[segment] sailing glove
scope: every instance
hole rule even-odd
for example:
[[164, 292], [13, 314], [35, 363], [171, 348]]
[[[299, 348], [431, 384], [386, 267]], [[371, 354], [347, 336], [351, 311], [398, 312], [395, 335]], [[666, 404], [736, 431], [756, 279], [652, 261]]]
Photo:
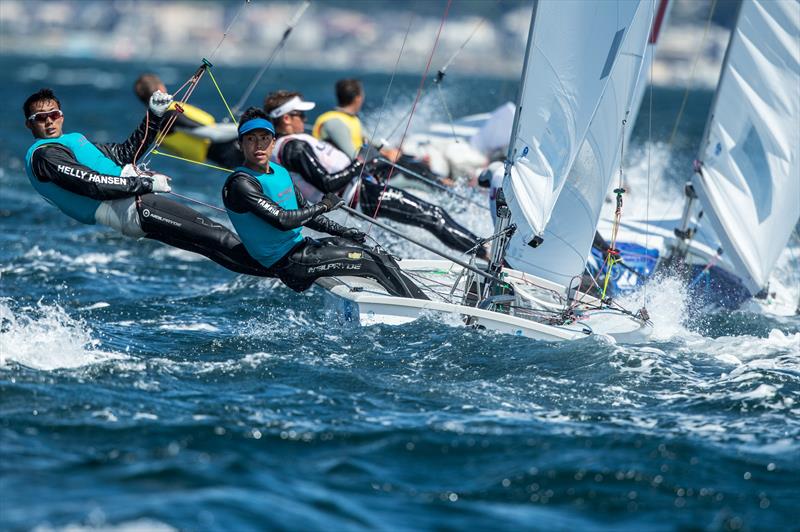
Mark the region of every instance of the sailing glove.
[[321, 199], [320, 203], [326, 208], [326, 212], [330, 212], [342, 206], [345, 202], [339, 196], [333, 193], [328, 193]]
[[171, 178], [163, 174], [153, 173], [149, 178], [152, 184], [152, 192], [170, 192], [171, 188], [170, 184]]
[[367, 235], [359, 230], [355, 228], [347, 228], [342, 232], [340, 236], [358, 243], [362, 244], [366, 241]]
[[136, 177], [142, 175], [149, 176], [149, 173], [138, 170], [137, 167], [132, 164], [127, 164], [123, 166], [120, 175], [122, 177]]
[[373, 158], [364, 162], [364, 173], [368, 175], [375, 175], [382, 163], [379, 159]]
[[152, 113], [159, 117], [162, 117], [169, 107], [173, 100], [172, 95], [163, 92], [157, 89], [151, 96], [149, 102], [149, 108]]

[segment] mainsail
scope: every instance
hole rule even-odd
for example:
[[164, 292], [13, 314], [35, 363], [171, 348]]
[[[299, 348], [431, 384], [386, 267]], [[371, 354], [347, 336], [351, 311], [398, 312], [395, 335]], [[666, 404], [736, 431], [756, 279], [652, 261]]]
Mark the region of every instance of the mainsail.
[[723, 250], [750, 291], [755, 294], [765, 287], [777, 259], [784, 248], [800, 215], [800, 2], [796, 0], [782, 1], [744, 0], [736, 27], [730, 42], [699, 158], [702, 162], [701, 171], [693, 176], [693, 182], [708, 219], [721, 241]]
[[[593, 31], [586, 33], [570, 27], [580, 38], [566, 40], [563, 25], [559, 29], [563, 36], [536, 46], [529, 56], [528, 76], [534, 87], [524, 86], [513, 150], [513, 165], [503, 187], [512, 210], [512, 216], [518, 227], [506, 254], [506, 260], [514, 267], [566, 286], [583, 272], [604, 199], [619, 162], [624, 120], [637, 96], [637, 82], [641, 78], [643, 60], [653, 17], [653, 4], [647, 1], [627, 2], [579, 2], [557, 3], [558, 11], [580, 7], [565, 17], [580, 26], [590, 19]], [[546, 20], [554, 3], [539, 3], [534, 34], [544, 25], [546, 35], [554, 26]], [[536, 250], [528, 244], [535, 235], [543, 236], [543, 242]], [[554, 77], [543, 84], [539, 81], [546, 73]], [[520, 158], [523, 148], [528, 146], [528, 155]], [[567, 66], [560, 66], [556, 59], [567, 61]], [[574, 75], [577, 67], [580, 71], [580, 78]]]

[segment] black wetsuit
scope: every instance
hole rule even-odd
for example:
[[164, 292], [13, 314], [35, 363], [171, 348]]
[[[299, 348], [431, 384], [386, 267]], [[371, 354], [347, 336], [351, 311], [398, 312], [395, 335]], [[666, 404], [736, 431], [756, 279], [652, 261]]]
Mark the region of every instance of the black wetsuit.
[[478, 258], [486, 258], [486, 252], [482, 246], [477, 246], [479, 238], [457, 222], [441, 207], [427, 202], [402, 189], [385, 185], [385, 180], [379, 180], [364, 170], [362, 163], [356, 160], [351, 165], [336, 173], [329, 173], [315, 155], [314, 150], [308, 143], [298, 139], [285, 141], [280, 154], [280, 163], [291, 172], [295, 172], [304, 178], [307, 182], [325, 193], [330, 192], [341, 193], [342, 189], [355, 177], [363, 174], [358, 195], [359, 208], [366, 214], [373, 217], [380, 201], [380, 207], [377, 211], [377, 216], [426, 229], [447, 246], [458, 251], [465, 252], [477, 247]]
[[[150, 238], [184, 250], [201, 254], [234, 272], [262, 276], [270, 276], [265, 268], [248, 254], [238, 237], [225, 227], [183, 205], [152, 193], [152, 180], [145, 176], [117, 177], [110, 179], [88, 179], [98, 174], [77, 161], [71, 150], [59, 144], [48, 144], [33, 152], [31, 163], [35, 176], [41, 181], [49, 181], [71, 192], [99, 200], [116, 200], [135, 197], [140, 226], [145, 238]], [[137, 151], [152, 142], [160, 127], [161, 120], [150, 116], [149, 130], [144, 120], [124, 143], [94, 144], [101, 152], [120, 166], [132, 163]]]
[[322, 215], [326, 208], [321, 204], [310, 205], [295, 187], [295, 194], [298, 208], [290, 210], [283, 208], [265, 194], [259, 182], [252, 176], [239, 170], [229, 176], [223, 188], [223, 202], [230, 211], [240, 214], [248, 213], [258, 217], [279, 230], [286, 231], [303, 226], [335, 236], [321, 239], [305, 238], [269, 268], [270, 272], [281, 279], [287, 286], [298, 292], [308, 289], [319, 277], [346, 276], [359, 276], [376, 279], [391, 295], [427, 299], [415, 284], [403, 274], [392, 257], [378, 250], [374, 250], [342, 237], [347, 234], [348, 229]]

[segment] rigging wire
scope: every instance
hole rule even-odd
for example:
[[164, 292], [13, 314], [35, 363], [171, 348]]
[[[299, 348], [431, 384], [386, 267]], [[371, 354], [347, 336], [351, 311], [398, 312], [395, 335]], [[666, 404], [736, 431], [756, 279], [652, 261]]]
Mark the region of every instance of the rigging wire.
[[[438, 44], [441, 33], [448, 15], [452, 0], [448, 0], [443, 14], [437, 34], [428, 59], [425, 70], [421, 79], [419, 87], [409, 115], [407, 123], [399, 144], [399, 148], [402, 152], [402, 146], [409, 129], [415, 111], [421, 96], [425, 81], [429, 72], [434, 53]], [[394, 173], [395, 166], [392, 166], [386, 179], [382, 193], [378, 200], [375, 211], [372, 217], [377, 217], [381, 204], [383, 195], [387, 189], [389, 181]]]
[[186, 90], [184, 96], [174, 104], [176, 112], [168, 119], [166, 125], [161, 129], [160, 133], [156, 138], [154, 142], [145, 153], [143, 157], [143, 164], [149, 161], [152, 151], [158, 148], [164, 141], [177, 120], [179, 114], [184, 111], [180, 104], [186, 103], [198, 85], [200, 80], [205, 72], [208, 64], [205, 60], [203, 64], [196, 72], [175, 94], [179, 93], [186, 86]]
[[[695, 74], [699, 59], [706, 42], [718, 0], [712, 0], [703, 35], [696, 54], [687, 84], [678, 113], [677, 113], [675, 122], [667, 144], [667, 151], [671, 152], [685, 109], [688, 99], [689, 93], [693, 85]], [[672, 209], [676, 201], [682, 197], [676, 194], [668, 207], [664, 210], [659, 218], [664, 218]], [[665, 172], [663, 172], [654, 178], [653, 188], [655, 187]]]
[[[373, 130], [373, 135], [369, 138], [375, 138], [379, 126], [382, 121], [384, 113], [388, 105], [388, 101], [391, 90], [407, 40], [411, 28], [416, 17], [412, 14], [399, 51], [390, 80], [385, 93], [381, 108], [379, 112], [377, 121]], [[358, 201], [358, 188], [350, 201], [350, 207], [355, 208]], [[370, 153], [374, 146], [368, 144], [367, 151], [367, 156], [364, 160], [369, 160], [372, 158]], [[359, 184], [363, 177], [365, 166], [362, 166], [358, 179]], [[349, 222], [350, 215], [348, 212], [345, 219], [345, 225]], [[366, 233], [369, 234], [372, 224]]]
[[[164, 141], [183, 110], [181, 104], [185, 104], [193, 93], [207, 70], [216, 88], [232, 119], [236, 121], [218, 84], [211, 71], [213, 66], [209, 60], [203, 58], [201, 66], [197, 70], [186, 82], [173, 93], [173, 106], [175, 111], [160, 130], [151, 146], [146, 150], [141, 162], [146, 165], [152, 155], [159, 155], [197, 164], [201, 166], [209, 167], [221, 170], [227, 170], [222, 168], [202, 162], [194, 161], [173, 155], [161, 152], [157, 150]], [[219, 42], [210, 55], [213, 58], [225, 40], [232, 27], [251, 0], [245, 0], [225, 30]], [[147, 136], [145, 134], [134, 156], [132, 163], [137, 174], [141, 174], [137, 160], [139, 155], [144, 148], [144, 143]], [[189, 197], [173, 192], [169, 193], [175, 196], [203, 205], [225, 213], [223, 209]], [[147, 110], [145, 120], [146, 131], [150, 126], [150, 114]], [[182, 98], [178, 100], [175, 96], [181, 93], [185, 88], [186, 90]]]
[[158, 151], [159, 150], [153, 150], [152, 154], [158, 155], [169, 158], [180, 160], [185, 162], [215, 169], [229, 173], [231, 173], [233, 170], [210, 164], [204, 162], [196, 161], [175, 155]]
[[220, 212], [226, 213], [226, 210], [217, 206], [207, 203], [197, 199], [187, 196], [171, 191], [167, 193], [188, 201], [202, 205]]
[[234, 17], [227, 27], [222, 36], [219, 42], [216, 47], [209, 56], [209, 60], [213, 60], [216, 53], [219, 49], [226, 38], [232, 27], [246, 6], [250, 4], [251, 0], [244, 0], [242, 5], [239, 9]]
[[214, 76], [211, 68], [209, 68], [208, 73], [220, 97], [228, 112], [230, 117], [234, 124], [238, 126], [238, 122], [234, 115], [234, 114], [228, 104], [226, 99], [219, 86]]
[[[464, 49], [480, 28], [486, 21], [484, 16], [479, 22], [464, 42], [439, 70], [437, 71], [437, 75], [433, 82], [438, 88], [442, 104], [447, 114], [454, 137], [456, 136], [454, 124], [454, 121], [441, 92], [441, 82], [445, 77], [447, 68], [451, 65]], [[391, 139], [399, 129], [403, 122], [407, 120], [410, 110], [400, 118], [387, 137]]]
[[456, 134], [454, 120], [447, 105], [442, 88], [441, 82], [445, 77], [447, 69], [450, 65], [463, 50], [470, 41], [485, 22], [486, 18], [482, 18], [465, 41], [448, 60], [442, 68], [437, 73], [434, 83], [437, 89], [437, 93], [447, 116], [451, 130], [453, 138], [455, 142], [460, 142]]
[[[151, 147], [147, 151], [146, 149], [141, 163], [146, 164], [150, 154], [153, 150], [157, 149], [164, 140], [169, 131], [177, 119], [177, 114], [183, 111], [179, 104], [186, 102], [201, 78], [206, 66], [205, 62], [186, 82], [173, 93], [173, 100], [175, 95], [179, 94], [188, 86], [186, 93], [183, 98], [174, 104], [177, 112], [170, 117], [167, 122], [157, 134]], [[145, 148], [145, 141], [148, 135], [144, 135], [133, 157], [132, 164], [137, 173], [140, 174], [138, 159], [139, 155]], [[148, 108], [145, 117], [145, 131], [149, 130], [150, 126], [150, 112]]]
[[[649, 222], [651, 183], [651, 165], [652, 143], [652, 126], [653, 104], [653, 72], [654, 54], [655, 42], [652, 46], [648, 46], [650, 55], [649, 81], [649, 85], [648, 89], [649, 93], [648, 130], [647, 167], [646, 213], [645, 248], [645, 254], [649, 248], [650, 227]], [[649, 278], [645, 278], [642, 293], [642, 307], [644, 308], [647, 303], [647, 286], [649, 282]], [[652, 1], [653, 16], [655, 17], [655, 0]]]
[[269, 69], [280, 51], [285, 45], [292, 31], [312, 2], [309, 0], [304, 0], [301, 5], [290, 20], [280, 40], [270, 54], [266, 62], [254, 77], [243, 94], [233, 107], [233, 113], [238, 112], [248, 99], [263, 76]]
[[[186, 94], [175, 106], [177, 112], [172, 115], [168, 120], [166, 125], [162, 128], [154, 143], [145, 153], [143, 157], [143, 163], [146, 163], [150, 157], [163, 142], [174, 124], [177, 120], [179, 114], [183, 112], [183, 110], [179, 103], [186, 103], [191, 95], [194, 91], [206, 70], [208, 70], [210, 76], [232, 118], [234, 117], [213, 75], [210, 70], [212, 66], [209, 60], [203, 58], [203, 63], [193, 76], [176, 91], [173, 93], [173, 97], [181, 92], [182, 89], [189, 85]], [[224, 31], [218, 43], [209, 56], [212, 60], [227, 37], [231, 29], [247, 6], [251, 3], [251, 0], [243, 0], [242, 4], [237, 11], [235, 15]], [[136, 161], [136, 157], [134, 157], [133, 166], [137, 168]], [[137, 157], [143, 145], [136, 152]], [[149, 111], [146, 119], [149, 121]]]
[[623, 168], [625, 131], [630, 110], [627, 110], [622, 121], [622, 132], [620, 146], [620, 160], [618, 186], [614, 191], [616, 198], [616, 204], [610, 244], [606, 254], [606, 272], [600, 300], [605, 300], [607, 289], [611, 276], [614, 265], [621, 260], [619, 251], [616, 247], [618, 232], [621, 219], [623, 200], [623, 194], [626, 192], [623, 186], [624, 178]]
[[712, 0], [708, 18], [700, 45], [698, 48], [687, 85], [676, 120], [667, 145], [672, 145], [676, 135], [687, 102], [690, 89], [694, 80], [694, 77], [701, 53], [709, 31], [716, 5], [717, 0]]
[[461, 46], [452, 55], [438, 72], [435, 81], [437, 84], [444, 78], [447, 69], [455, 60], [465, 48], [470, 41], [486, 21], [485, 17], [480, 19], [480, 20], [473, 30]]
[[455, 129], [455, 122], [446, 102], [441, 85], [442, 84], [436, 82], [437, 94], [444, 109], [449, 123], [453, 140], [457, 143], [461, 141], [458, 138]]

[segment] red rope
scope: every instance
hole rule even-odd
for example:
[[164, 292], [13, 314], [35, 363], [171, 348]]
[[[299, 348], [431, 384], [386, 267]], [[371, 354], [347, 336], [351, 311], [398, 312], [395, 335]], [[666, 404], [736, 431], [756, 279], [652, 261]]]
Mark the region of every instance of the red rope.
[[[435, 41], [432, 48], [413, 104], [411, 110], [410, 114], [400, 141], [399, 148], [402, 152], [402, 146], [410, 126], [415, 110], [420, 99], [425, 82], [431, 66], [433, 55], [438, 44], [439, 39], [449, 11], [452, 0], [448, 0], [440, 24]], [[394, 172], [396, 165], [392, 164], [384, 185], [383, 191], [379, 197], [377, 205], [372, 217], [376, 218], [380, 209], [382, 198], [388, 186], [389, 181]]]
[[[378, 120], [373, 131], [372, 139], [377, 133], [378, 127], [382, 120], [383, 114], [387, 105], [388, 99], [395, 76], [398, 70], [400, 60], [402, 56], [414, 18], [413, 15], [410, 20], [399, 52], [394, 67], [384, 98], [380, 112], [378, 116]], [[352, 208], [356, 208], [360, 198], [360, 184], [366, 168], [366, 162], [370, 159], [371, 155], [372, 146], [369, 146], [367, 150], [368, 157], [365, 160], [358, 177], [356, 188], [349, 205]], [[349, 220], [349, 212], [345, 220]], [[373, 225], [371, 223], [367, 234]]]
[[[205, 65], [199, 68], [185, 83], [174, 92], [174, 96], [179, 94], [189, 86], [181, 100], [175, 100], [178, 112], [169, 118], [166, 124], [156, 136], [155, 140], [150, 148], [146, 150], [142, 158], [145, 159], [149, 157], [153, 150], [157, 149], [163, 142], [173, 126], [182, 110], [179, 104], [186, 103], [198, 84], [205, 70]], [[139, 172], [137, 161], [141, 152], [145, 147], [145, 141], [149, 135], [145, 134], [133, 158], [133, 167]], [[149, 130], [150, 114], [149, 109], [146, 112], [145, 124], [146, 130]]]
[[153, 144], [146, 153], [143, 158], [149, 157], [153, 150], [157, 149], [164, 141], [178, 118], [178, 115], [183, 112], [179, 104], [186, 103], [198, 85], [205, 71], [205, 65], [199, 68], [196, 73], [173, 94], [178, 95], [185, 87], [186, 91], [180, 100], [175, 100], [178, 112], [173, 114], [168, 121], [165, 127], [163, 127], [160, 133], [156, 138]]

